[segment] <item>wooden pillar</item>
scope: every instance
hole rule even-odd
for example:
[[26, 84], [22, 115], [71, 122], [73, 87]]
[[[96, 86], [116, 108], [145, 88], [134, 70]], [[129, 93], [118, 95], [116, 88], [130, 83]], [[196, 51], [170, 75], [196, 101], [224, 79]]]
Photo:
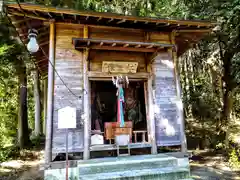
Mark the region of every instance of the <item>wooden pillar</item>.
[[34, 85], [34, 93], [35, 109], [35, 122], [34, 133], [37, 137], [38, 136], [41, 134], [41, 111], [40, 94], [39, 75], [37, 70], [36, 69], [33, 73]]
[[149, 63], [147, 69], [150, 74], [150, 78], [149, 76], [147, 84], [148, 96], [148, 105], [149, 109], [148, 110], [150, 125], [150, 134], [149, 132], [150, 136], [150, 141], [152, 146], [151, 151], [152, 154], [157, 154], [156, 135], [155, 137], [155, 124], [154, 109], [153, 94], [153, 90], [152, 86], [153, 76], [151, 67], [151, 63], [150, 65]]
[[[177, 102], [178, 103], [177, 105], [179, 113], [179, 116], [181, 124], [180, 128], [181, 134], [181, 152], [186, 153], [187, 151], [187, 146], [185, 132], [185, 121], [183, 109], [183, 104], [181, 98], [181, 90], [180, 79], [178, 70], [177, 55], [177, 47], [171, 49], [173, 61], [174, 63], [174, 71], [176, 84]], [[171, 43], [174, 45], [176, 45], [175, 40], [175, 33], [174, 31], [171, 35]]]
[[149, 105], [148, 96], [148, 82], [144, 82], [144, 91], [145, 105], [146, 112], [147, 126], [147, 130], [148, 142], [151, 142], [151, 133], [150, 135], [151, 129], [150, 123], [149, 112], [149, 107], [148, 103]]
[[49, 55], [48, 74], [48, 84], [47, 103], [47, 114], [46, 131], [46, 135], [45, 154], [45, 163], [50, 163], [52, 160], [52, 135], [53, 117], [53, 102], [54, 84], [54, 67], [53, 67], [55, 64], [55, 26], [54, 21], [51, 21], [50, 24], [50, 28], [49, 47]]
[[47, 115], [47, 88], [48, 84], [46, 83], [48, 83], [47, 79], [42, 80], [44, 81], [43, 84], [43, 99], [44, 97], [43, 102], [43, 134], [46, 134], [46, 129]]
[[[90, 115], [89, 102], [89, 98], [90, 94], [89, 87], [89, 82], [87, 72], [88, 74], [88, 61], [87, 63], [88, 55], [88, 50], [86, 49], [83, 53], [83, 88], [84, 96], [83, 100], [84, 118], [84, 148], [83, 157], [85, 160], [90, 158], [90, 147], [91, 129]], [[88, 38], [88, 26], [84, 26], [84, 30], [83, 35], [84, 38]]]

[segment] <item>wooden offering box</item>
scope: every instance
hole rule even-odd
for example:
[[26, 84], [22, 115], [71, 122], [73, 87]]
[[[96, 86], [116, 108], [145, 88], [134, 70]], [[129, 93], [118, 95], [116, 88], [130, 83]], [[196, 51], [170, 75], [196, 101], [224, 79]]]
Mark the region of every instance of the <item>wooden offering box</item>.
[[130, 136], [130, 141], [131, 143], [132, 135], [132, 123], [131, 121], [127, 121], [126, 123], [125, 121], [125, 125], [124, 127], [120, 127], [120, 123], [116, 122], [106, 122], [105, 125], [105, 139], [110, 141], [115, 139], [115, 136], [118, 135], [126, 134]]

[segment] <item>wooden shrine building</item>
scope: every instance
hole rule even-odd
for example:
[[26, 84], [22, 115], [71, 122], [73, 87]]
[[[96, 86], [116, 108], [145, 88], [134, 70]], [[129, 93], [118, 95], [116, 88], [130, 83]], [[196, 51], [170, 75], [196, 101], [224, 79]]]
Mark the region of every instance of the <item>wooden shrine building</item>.
[[[56, 161], [58, 155], [66, 152], [65, 130], [59, 128], [59, 120], [66, 124], [70, 122], [71, 117], [60, 117], [59, 109], [68, 107], [76, 109], [76, 127], [68, 130], [68, 151], [71, 156], [69, 171], [69, 176], [75, 176], [79, 179], [98, 179], [91, 172], [100, 173], [102, 178], [112, 168], [110, 179], [140, 175], [145, 178], [149, 173], [146, 167], [140, 173], [138, 167], [135, 163], [159, 162], [159, 167], [152, 167], [151, 173], [159, 174], [161, 168], [167, 168], [166, 160], [179, 164], [183, 163], [187, 167], [188, 160], [185, 156], [187, 148], [184, 127], [184, 119], [179, 76], [177, 66], [177, 59], [188, 49], [209, 33], [215, 25], [211, 22], [134, 17], [108, 13], [101, 13], [49, 7], [37, 5], [20, 3], [22, 4], [5, 4], [6, 11], [20, 38], [24, 45], [28, 43], [29, 29], [34, 29], [38, 31], [37, 41], [40, 49], [32, 54], [37, 68], [42, 78], [46, 79], [48, 85], [46, 107], [47, 114], [46, 123], [46, 140], [45, 159], [46, 179], [55, 175], [59, 179], [65, 179], [64, 171], [65, 161]], [[117, 109], [117, 89], [113, 83], [112, 78], [120, 75], [128, 78], [129, 84], [124, 89], [125, 96], [124, 109], [124, 115], [125, 125], [122, 131], [118, 131], [119, 125], [116, 121]], [[117, 132], [129, 135], [128, 148], [116, 146], [115, 137]], [[167, 154], [160, 154], [161, 147], [171, 147], [179, 152]], [[124, 163], [116, 151], [124, 151], [130, 149]], [[166, 173], [165, 179], [175, 180], [177, 176]], [[96, 157], [102, 158], [98, 170], [94, 169], [97, 165]], [[134, 175], [124, 175], [120, 172], [125, 172], [130, 169]], [[179, 179], [187, 178], [187, 174], [180, 176]], [[94, 164], [90, 171], [86, 168]], [[104, 169], [105, 164], [108, 170]], [[172, 170], [177, 168], [173, 166]], [[119, 167], [118, 171], [115, 166]]]

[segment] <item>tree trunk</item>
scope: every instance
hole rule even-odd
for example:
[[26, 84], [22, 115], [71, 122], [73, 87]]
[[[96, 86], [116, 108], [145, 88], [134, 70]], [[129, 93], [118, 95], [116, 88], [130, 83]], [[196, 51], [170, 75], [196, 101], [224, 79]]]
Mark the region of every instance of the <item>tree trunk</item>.
[[[24, 64], [21, 68], [21, 72], [18, 73], [19, 83], [20, 87], [19, 88], [19, 106], [18, 125], [18, 141], [20, 148], [24, 148], [28, 146], [29, 144], [29, 135], [28, 122], [27, 103], [27, 81], [26, 68]], [[19, 66], [18, 68], [20, 68]]]
[[40, 93], [39, 76], [37, 69], [33, 74], [34, 82], [34, 91], [35, 107], [35, 126], [34, 133], [37, 137], [38, 136], [40, 135], [42, 131], [41, 124], [41, 108], [40, 97]]
[[232, 98], [234, 87], [234, 81], [232, 76], [231, 75], [231, 61], [235, 53], [232, 49], [230, 49], [227, 51], [226, 51], [223, 53], [222, 47], [220, 42], [219, 40], [220, 55], [223, 65], [224, 70], [223, 77], [222, 79], [224, 83], [223, 98], [223, 105], [222, 112], [220, 120], [217, 124], [217, 131], [218, 133], [222, 132], [226, 132], [221, 128], [224, 127], [225, 129], [229, 129], [226, 127], [228, 127], [230, 116], [232, 111], [233, 103], [233, 96]]
[[226, 132], [224, 132], [222, 128], [220, 131], [226, 133], [225, 134], [225, 142], [226, 148], [228, 148], [229, 140], [228, 141], [229, 131], [228, 133], [229, 128], [228, 127], [230, 123], [231, 119], [230, 119], [232, 111], [233, 103], [233, 92], [229, 91], [228, 89], [228, 87], [224, 93], [223, 100], [223, 109], [221, 119], [221, 127], [224, 127], [225, 131]]

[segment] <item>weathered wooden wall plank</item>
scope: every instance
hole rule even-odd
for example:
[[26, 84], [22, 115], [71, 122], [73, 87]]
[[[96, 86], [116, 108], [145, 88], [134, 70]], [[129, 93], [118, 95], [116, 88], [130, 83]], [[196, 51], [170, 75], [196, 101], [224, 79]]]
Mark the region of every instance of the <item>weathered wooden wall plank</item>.
[[169, 33], [157, 32], [149, 32], [149, 41], [152, 42], [156, 42], [166, 44], [171, 44], [170, 35]]
[[[69, 106], [77, 108], [77, 129], [70, 129], [69, 132], [68, 142], [69, 152], [81, 152], [83, 148], [83, 123], [81, 118], [83, 105], [82, 104], [83, 86], [82, 82], [83, 78], [82, 73], [82, 53], [74, 49], [72, 45], [72, 37], [82, 35], [81, 29], [66, 29], [60, 26], [57, 26], [56, 31], [56, 51], [55, 58], [56, 56], [55, 64], [55, 68], [60, 76], [61, 80], [55, 72], [54, 93], [54, 102], [53, 125], [53, 152], [56, 153], [65, 152], [65, 146], [66, 148], [65, 139], [65, 131], [58, 129], [58, 110], [64, 107]], [[62, 79], [67, 86], [67, 87], [63, 84]], [[71, 91], [69, 93], [68, 87]], [[71, 93], [73, 91], [74, 95]]]
[[107, 29], [94, 27], [90, 27], [89, 30], [89, 38], [98, 39], [103, 39], [114, 40], [112, 39], [119, 40], [136, 41], [144, 41], [144, 35], [143, 31], [130, 30], [120, 29]]

